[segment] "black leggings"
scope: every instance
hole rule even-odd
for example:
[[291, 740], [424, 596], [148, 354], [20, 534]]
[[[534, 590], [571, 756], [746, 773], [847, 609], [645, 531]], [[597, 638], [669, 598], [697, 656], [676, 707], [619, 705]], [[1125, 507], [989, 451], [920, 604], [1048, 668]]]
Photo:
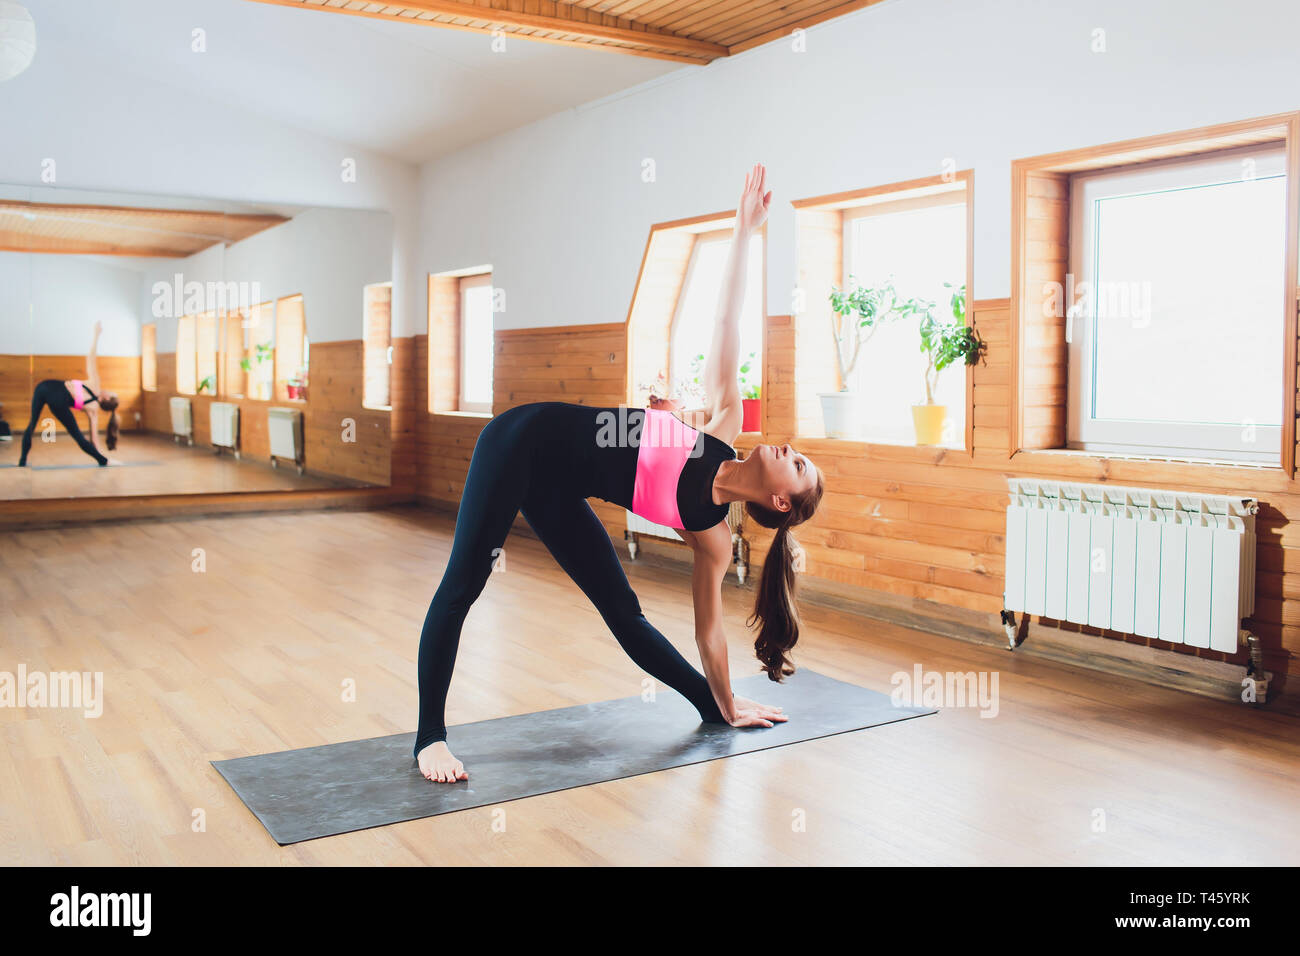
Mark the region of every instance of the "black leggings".
[[457, 517], [451, 555], [424, 622], [419, 651], [419, 724], [414, 747], [415, 756], [429, 744], [446, 739], [444, 709], [463, 621], [485, 585], [518, 511], [560, 564], [591, 601], [620, 644], [638, 666], [688, 699], [705, 721], [724, 721], [706, 680], [644, 616], [637, 597], [626, 578], [610, 537], [554, 450], [572, 442], [573, 436], [549, 435], [544, 403], [514, 407], [493, 418], [483, 429], [474, 449]]
[[33, 434], [43, 406], [48, 406], [50, 411], [84, 452], [92, 457], [102, 466], [107, 465], [107, 460], [84, 435], [78, 425], [72, 410], [73, 400], [64, 382], [57, 380], [44, 380], [37, 385], [33, 395], [30, 421], [23, 435], [19, 466], [25, 465], [32, 444]]

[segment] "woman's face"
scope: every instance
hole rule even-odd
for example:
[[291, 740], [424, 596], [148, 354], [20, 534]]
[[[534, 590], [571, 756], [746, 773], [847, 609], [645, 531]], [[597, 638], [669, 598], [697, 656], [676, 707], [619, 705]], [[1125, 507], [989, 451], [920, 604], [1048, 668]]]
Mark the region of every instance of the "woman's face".
[[777, 498], [769, 504], [778, 510], [785, 511], [789, 509], [791, 498], [815, 487], [818, 476], [816, 466], [805, 456], [797, 452], [788, 444], [778, 446], [767, 444], [757, 445], [747, 460], [753, 460], [753, 467], [758, 469], [760, 486], [771, 496]]

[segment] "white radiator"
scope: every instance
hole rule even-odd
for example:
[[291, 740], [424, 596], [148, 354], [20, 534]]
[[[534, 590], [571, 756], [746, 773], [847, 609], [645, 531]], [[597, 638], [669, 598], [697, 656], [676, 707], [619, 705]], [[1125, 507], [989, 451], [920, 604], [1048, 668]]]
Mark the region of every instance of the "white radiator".
[[193, 443], [192, 412], [190, 399], [183, 397], [175, 396], [170, 398], [169, 404], [173, 437], [186, 438], [191, 445]]
[[1224, 496], [1011, 478], [1006, 520], [1005, 609], [1229, 653], [1238, 650], [1241, 620], [1254, 614], [1256, 499], [1242, 496]]
[[239, 406], [233, 403], [213, 402], [210, 405], [210, 429], [212, 445], [221, 448], [228, 448], [237, 451], [239, 430]]
[[301, 463], [303, 459], [302, 414], [299, 409], [280, 407], [269, 407], [267, 411], [268, 417], [268, 435], [273, 466], [281, 458], [299, 463], [301, 472]]
[[683, 540], [676, 530], [664, 525], [652, 522], [630, 511], [627, 511], [627, 530], [632, 533], [643, 534], [652, 537], [679, 541]]

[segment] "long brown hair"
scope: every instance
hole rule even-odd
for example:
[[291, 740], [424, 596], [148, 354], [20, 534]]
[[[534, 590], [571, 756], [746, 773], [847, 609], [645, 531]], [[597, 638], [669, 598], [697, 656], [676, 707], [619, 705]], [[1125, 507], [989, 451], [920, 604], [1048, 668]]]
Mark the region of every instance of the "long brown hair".
[[795, 544], [789, 529], [804, 522], [815, 513], [824, 492], [823, 478], [819, 469], [816, 485], [807, 491], [791, 497], [791, 508], [784, 512], [748, 501], [744, 504], [747, 514], [761, 526], [775, 530], [773, 541], [763, 564], [753, 612], [747, 621], [748, 626], [760, 625], [754, 651], [771, 681], [779, 682], [796, 671], [788, 653], [798, 641], [800, 621], [796, 604], [796, 577], [794, 566]]
[[115, 398], [103, 398], [99, 400], [100, 409], [111, 414], [106, 431], [106, 445], [110, 451], [116, 448], [120, 431], [118, 417], [116, 411], [119, 406], [119, 400]]

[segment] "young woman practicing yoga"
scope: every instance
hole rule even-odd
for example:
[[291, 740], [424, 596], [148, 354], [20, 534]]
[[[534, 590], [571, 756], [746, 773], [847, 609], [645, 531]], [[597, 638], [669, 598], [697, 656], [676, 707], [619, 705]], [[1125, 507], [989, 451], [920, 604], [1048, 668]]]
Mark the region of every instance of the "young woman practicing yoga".
[[[419, 650], [419, 723], [414, 749], [422, 774], [431, 781], [453, 783], [469, 776], [447, 747], [444, 708], [464, 618], [485, 585], [517, 513], [521, 511], [533, 530], [598, 610], [612, 633], [638, 666], [691, 701], [705, 722], [726, 722], [735, 727], [769, 727], [785, 718], [780, 709], [732, 696], [722, 618], [721, 585], [732, 559], [731, 533], [726, 521], [730, 501], [743, 500], [751, 518], [776, 532], [762, 572], [751, 622], [761, 622], [754, 650], [773, 681], [795, 672], [787, 655], [799, 636], [789, 529], [812, 517], [823, 492], [822, 475], [809, 459], [787, 446], [761, 445], [741, 460], [729, 443], [740, 433], [743, 411], [738, 382], [740, 331], [749, 238], [767, 218], [771, 194], [765, 191], [766, 171], [760, 164], [748, 175], [737, 212], [704, 379], [712, 407], [687, 413], [688, 424], [663, 408], [604, 408], [550, 401], [517, 406], [490, 420], [477, 439], [458, 512], [451, 555], [424, 622]], [[696, 638], [705, 674], [701, 676], [645, 618], [608, 534], [585, 500], [593, 496], [618, 504], [650, 520], [676, 528], [694, 552], [693, 593]]]
[[[106, 437], [107, 448], [111, 451], [116, 448], [119, 430], [116, 412], [119, 402], [117, 394], [110, 391], [101, 392], [97, 364], [97, 343], [102, 330], [102, 322], [96, 322], [91, 348], [87, 356], [88, 381], [43, 379], [34, 390], [30, 419], [23, 436], [19, 466], [26, 466], [34, 433], [42, 408], [46, 406], [80, 448], [103, 466], [121, 464], [116, 459], [108, 458], [98, 450], [99, 436], [99, 413], [101, 409], [110, 415]], [[88, 441], [78, 426], [73, 410], [84, 410], [90, 419], [91, 437]]]

